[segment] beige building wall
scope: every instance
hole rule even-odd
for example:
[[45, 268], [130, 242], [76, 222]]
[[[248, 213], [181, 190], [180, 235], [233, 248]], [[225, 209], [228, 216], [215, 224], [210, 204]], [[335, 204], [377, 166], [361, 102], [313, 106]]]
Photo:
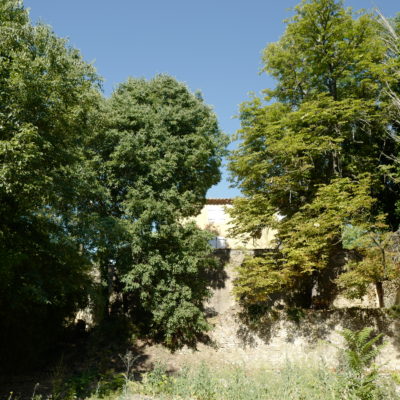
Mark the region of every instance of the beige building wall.
[[265, 229], [259, 239], [248, 239], [234, 238], [230, 236], [229, 231], [232, 226], [231, 219], [226, 211], [228, 207], [232, 207], [232, 199], [208, 199], [200, 214], [194, 219], [199, 228], [208, 230], [215, 233], [216, 238], [213, 242], [214, 247], [218, 248], [241, 249], [247, 249], [251, 250], [256, 249], [266, 249], [272, 247], [272, 241], [274, 237], [274, 231], [271, 229]]

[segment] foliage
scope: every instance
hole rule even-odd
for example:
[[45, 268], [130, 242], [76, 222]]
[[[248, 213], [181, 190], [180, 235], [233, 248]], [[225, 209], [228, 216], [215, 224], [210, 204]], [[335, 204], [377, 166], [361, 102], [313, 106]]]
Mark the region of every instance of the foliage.
[[144, 391], [150, 394], [155, 395], [163, 393], [170, 393], [172, 388], [173, 379], [168, 373], [167, 366], [161, 363], [157, 362], [154, 366], [152, 370], [144, 375], [143, 380], [143, 387]]
[[2, 364], [11, 366], [18, 360], [22, 365], [31, 361], [43, 347], [50, 348], [60, 329], [77, 310], [85, 305], [87, 301], [89, 258], [73, 229], [79, 211], [84, 201], [92, 191], [90, 185], [93, 180], [84, 157], [83, 143], [91, 128], [90, 114], [97, 102], [98, 79], [92, 66], [84, 62], [78, 51], [68, 46], [66, 41], [56, 37], [49, 27], [40, 24], [33, 27], [20, 1], [6, 0], [0, 3], [0, 260], [0, 335]]
[[[65, 400], [82, 399], [87, 398], [94, 393], [101, 399], [114, 392], [119, 391], [125, 387], [126, 383], [124, 375], [125, 374], [117, 373], [113, 370], [109, 370], [101, 373], [95, 369], [87, 369], [79, 372], [76, 372], [68, 378], [62, 375], [52, 379], [52, 387], [51, 394], [46, 398], [57, 400]], [[37, 395], [37, 399], [42, 399], [42, 395]]]
[[260, 303], [264, 302], [270, 299], [270, 294], [284, 289], [288, 281], [283, 270], [280, 267], [280, 263], [275, 253], [261, 257], [251, 257], [245, 258], [242, 264], [237, 269], [238, 276], [234, 281], [235, 284], [234, 289], [236, 296], [248, 305]]
[[340, 240], [344, 223], [356, 223], [366, 229], [370, 229], [372, 224], [368, 221], [369, 213], [375, 201], [369, 194], [369, 176], [367, 175], [355, 182], [347, 178], [340, 178], [332, 180], [330, 185], [321, 185], [318, 190], [312, 203], [306, 204], [290, 218], [285, 218], [278, 222], [279, 226], [278, 238], [281, 247], [278, 251], [271, 251], [258, 258], [248, 259], [238, 269], [238, 276], [235, 282], [235, 292], [238, 297], [247, 304], [266, 301], [270, 298], [271, 294], [290, 288], [295, 292], [301, 290], [302, 285], [307, 285], [307, 278], [311, 280], [317, 271], [321, 271], [328, 267], [332, 256]]
[[[383, 376], [377, 368], [373, 369], [374, 375], [369, 368], [374, 356], [378, 353], [373, 346], [377, 339], [369, 340], [370, 329], [357, 332], [345, 331], [344, 335], [349, 339], [344, 353], [349, 355], [349, 359], [357, 359], [358, 361], [350, 365], [343, 366], [339, 371], [332, 371], [323, 361], [315, 362], [292, 363], [288, 361], [279, 369], [249, 369], [242, 366], [223, 363], [211, 366], [203, 363], [183, 367], [180, 371], [173, 373], [169, 372], [166, 367], [160, 364], [156, 364], [153, 370], [145, 374], [141, 382], [133, 382], [128, 386], [127, 395], [131, 396], [137, 393], [168, 399], [183, 399], [194, 398], [200, 400], [228, 399], [232, 400], [263, 399], [324, 400], [328, 399], [357, 400], [399, 399], [394, 383]], [[358, 378], [355, 371], [360, 371]], [[355, 341], [358, 345], [354, 346]]]
[[[174, 348], [187, 344], [194, 345], [197, 339], [208, 327], [203, 312], [203, 301], [209, 294], [207, 274], [216, 269], [218, 264], [210, 255], [209, 236], [187, 220], [201, 209], [207, 189], [221, 179], [219, 169], [227, 138], [220, 132], [215, 115], [198, 94], [191, 94], [186, 86], [167, 76], [159, 76], [150, 81], [131, 79], [119, 86], [110, 99], [101, 97], [99, 80], [93, 67], [84, 62], [78, 51], [70, 47], [66, 40], [57, 38], [50, 28], [41, 24], [33, 26], [21, 1], [7, 0], [0, 3], [0, 201], [0, 283], [1, 355], [5, 365], [14, 360], [41, 358], [33, 350], [45, 347], [51, 351], [51, 343], [56, 341], [62, 328], [72, 322], [77, 310], [86, 307], [89, 298], [98, 318], [112, 314], [131, 315], [141, 331]], [[14, 343], [19, 343], [20, 354], [16, 354]]]
[[[209, 294], [208, 274], [218, 267], [208, 244], [209, 236], [187, 220], [201, 209], [208, 188], [218, 182], [226, 138], [218, 128], [215, 115], [198, 94], [191, 94], [186, 87], [170, 77], [160, 76], [150, 81], [130, 79], [119, 87], [108, 101], [99, 94], [99, 81], [93, 67], [84, 62], [77, 50], [69, 47], [66, 41], [56, 37], [48, 26], [31, 24], [21, 1], [7, 0], [0, 4], [0, 215], [0, 281], [1, 357], [5, 366], [21, 365], [40, 358], [40, 349], [50, 350], [61, 334], [62, 328], [72, 322], [77, 310], [86, 307], [90, 295], [92, 306], [103, 311], [95, 314], [130, 314], [141, 331], [174, 348], [187, 344], [193, 345], [208, 327], [203, 312], [203, 301]], [[98, 266], [99, 276], [93, 271], [93, 265]]]
[[380, 351], [383, 345], [377, 345], [377, 342], [381, 339], [382, 335], [377, 335], [371, 339], [372, 328], [367, 327], [359, 331], [353, 331], [346, 329], [342, 331], [342, 335], [345, 340], [344, 356], [343, 361], [344, 372], [347, 376], [348, 384], [349, 388], [356, 394], [357, 398], [365, 400], [377, 398], [384, 398], [385, 395], [382, 393], [378, 383], [379, 368], [373, 363]]
[[379, 353], [382, 346], [376, 346], [376, 343], [382, 338], [382, 334], [375, 336], [372, 339], [371, 336], [373, 329], [369, 327], [366, 327], [359, 331], [354, 331], [347, 329], [342, 330], [342, 335], [345, 340], [345, 349], [344, 351], [346, 366], [359, 375], [363, 374], [367, 370], [371, 367], [373, 362]]
[[380, 230], [370, 231], [364, 231], [357, 227], [346, 227], [343, 232], [343, 243], [345, 248], [352, 250], [355, 254], [352, 260], [347, 263], [345, 272], [338, 277], [337, 281], [339, 285], [343, 287], [348, 297], [353, 298], [359, 298], [365, 295], [370, 284], [375, 284], [379, 301], [379, 307], [384, 307], [384, 301], [383, 282], [399, 280], [399, 272], [398, 249], [396, 243], [397, 235], [389, 231], [382, 230], [386, 225], [378, 224]]
[[397, 130], [391, 103], [384, 89], [395, 86], [391, 73], [397, 62], [393, 57], [388, 61], [387, 46], [382, 34], [382, 27], [372, 15], [345, 9], [339, 0], [304, 0], [295, 9], [295, 15], [287, 21], [287, 29], [281, 39], [266, 48], [263, 56], [264, 70], [278, 80], [275, 89], [265, 91], [265, 101], [275, 100], [274, 104], [266, 104], [257, 97], [241, 105], [242, 129], [237, 133], [242, 142], [231, 157], [230, 167], [235, 185], [241, 189], [245, 197], [235, 201], [231, 214], [235, 223], [233, 233], [258, 236], [266, 226], [276, 229], [276, 254], [267, 253], [265, 258], [247, 262], [241, 269], [236, 284], [236, 292], [241, 299], [247, 302], [265, 301], [274, 293], [281, 291], [288, 293], [303, 292], [307, 298], [316, 282], [323, 277], [323, 271], [333, 267], [334, 259], [344, 252], [341, 240], [345, 226], [358, 226], [364, 230], [371, 231], [382, 214], [386, 215], [386, 222], [391, 229], [399, 224], [396, 209], [398, 182], [393, 173], [398, 143], [388, 135], [388, 129]]
[[[149, 81], [132, 78], [119, 86], [104, 106], [104, 122], [91, 143], [94, 163], [97, 167], [99, 183], [107, 190], [107, 201], [98, 205], [96, 210], [98, 218], [96, 228], [102, 241], [96, 244], [96, 257], [103, 279], [108, 283], [110, 299], [113, 293], [121, 297], [123, 310], [128, 311], [146, 334], [174, 349], [186, 344], [194, 346], [198, 338], [208, 327], [203, 312], [203, 301], [209, 296], [209, 283], [205, 276], [217, 267], [217, 263], [210, 255], [209, 234], [198, 229], [187, 219], [199, 212], [204, 202], [206, 192], [210, 186], [218, 182], [220, 175], [219, 169], [226, 139], [218, 128], [215, 115], [199, 96], [190, 93], [187, 87], [168, 76], [160, 75]], [[119, 307], [116, 302], [110, 308]]]

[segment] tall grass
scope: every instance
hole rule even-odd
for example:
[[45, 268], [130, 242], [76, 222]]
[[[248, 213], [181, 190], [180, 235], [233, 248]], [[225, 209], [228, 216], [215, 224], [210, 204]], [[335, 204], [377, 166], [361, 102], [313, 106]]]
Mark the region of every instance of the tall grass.
[[301, 365], [288, 362], [284, 368], [275, 371], [266, 369], [250, 370], [240, 366], [210, 367], [205, 364], [195, 367], [187, 367], [173, 375], [169, 375], [162, 366], [158, 366], [151, 372], [146, 375], [141, 383], [131, 383], [126, 394], [141, 393], [159, 399], [231, 400], [357, 400], [376, 400], [380, 399], [391, 400], [400, 399], [396, 392], [394, 384], [388, 378], [381, 376], [375, 380], [372, 390], [363, 393], [352, 378], [351, 371], [337, 371], [329, 370], [324, 364], [316, 365]]
[[141, 382], [126, 382], [124, 389], [119, 395], [114, 396], [114, 400], [124, 400], [133, 399], [136, 394], [149, 395], [151, 399], [212, 400], [400, 400], [400, 396], [393, 379], [381, 373], [380, 368], [374, 361], [382, 346], [381, 335], [373, 337], [371, 328], [365, 328], [359, 331], [343, 330], [342, 335], [345, 341], [339, 356], [337, 369], [329, 369], [322, 360], [318, 362], [306, 360], [302, 363], [292, 363], [287, 361], [285, 366], [280, 369], [269, 368], [259, 369], [250, 369], [243, 366], [223, 364], [210, 366], [204, 363], [196, 366], [188, 366], [173, 374], [167, 372], [167, 368], [159, 363], [152, 371], [145, 374]]
[[[153, 370], [144, 374], [141, 381], [131, 381], [133, 367], [135, 359], [131, 353], [127, 353], [125, 357], [121, 357], [125, 366], [125, 372], [105, 381], [98, 381], [96, 392], [89, 399], [128, 400], [144, 399], [163, 400], [400, 400], [400, 376], [392, 376], [382, 373], [380, 366], [374, 362], [382, 346], [381, 335], [373, 337], [371, 328], [365, 328], [359, 331], [343, 330], [344, 345], [339, 355], [337, 369], [329, 368], [323, 360], [317, 361], [306, 360], [296, 363], [287, 361], [283, 368], [277, 369], [275, 365], [271, 365], [257, 369], [242, 365], [227, 364], [222, 361], [218, 364], [192, 364], [172, 373], [163, 364], [156, 364]], [[48, 400], [74, 400], [86, 397], [76, 390], [58, 397], [52, 396]], [[33, 395], [31, 400], [44, 400], [39, 396]], [[121, 388], [113, 392], [115, 386]]]

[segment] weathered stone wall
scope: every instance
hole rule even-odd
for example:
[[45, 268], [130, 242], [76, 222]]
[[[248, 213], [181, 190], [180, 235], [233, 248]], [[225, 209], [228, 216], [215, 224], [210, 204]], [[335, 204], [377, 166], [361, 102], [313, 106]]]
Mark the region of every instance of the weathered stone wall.
[[238, 250], [225, 251], [224, 257], [229, 259], [225, 269], [226, 273], [223, 287], [216, 289], [207, 306], [212, 324], [214, 328], [210, 334], [212, 345], [199, 345], [198, 351], [185, 349], [173, 354], [168, 353], [160, 347], [152, 348], [150, 361], [163, 360], [170, 364], [171, 368], [176, 368], [183, 364], [204, 361], [208, 363], [216, 363], [221, 362], [247, 364], [258, 366], [278, 368], [288, 360], [306, 362], [319, 361], [323, 360], [328, 366], [335, 367], [338, 349], [344, 344], [340, 332], [345, 328], [356, 330], [368, 326], [373, 327], [376, 333], [383, 333], [386, 344], [377, 361], [388, 370], [400, 370], [400, 320], [391, 319], [384, 310], [368, 307], [374, 299], [370, 303], [364, 302], [363, 307], [347, 307], [343, 299], [342, 308], [327, 310], [298, 310], [291, 314], [284, 310], [272, 312], [255, 321], [248, 318], [235, 301], [232, 291], [235, 268], [244, 260], [245, 252]]

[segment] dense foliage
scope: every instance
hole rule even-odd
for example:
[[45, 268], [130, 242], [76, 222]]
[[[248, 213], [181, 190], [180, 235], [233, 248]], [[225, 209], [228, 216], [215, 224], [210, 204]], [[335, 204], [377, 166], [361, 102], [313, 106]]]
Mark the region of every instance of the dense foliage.
[[203, 313], [203, 301], [209, 295], [207, 277], [217, 266], [214, 259], [210, 256], [209, 235], [184, 220], [199, 213], [204, 203], [206, 191], [220, 179], [219, 167], [225, 144], [225, 138], [218, 129], [216, 118], [211, 109], [205, 105], [200, 96], [191, 94], [185, 86], [169, 76], [159, 76], [151, 80], [130, 79], [116, 90], [105, 106], [104, 125], [92, 143], [98, 165], [100, 183], [108, 190], [108, 206], [101, 209], [98, 214], [108, 219], [113, 218], [119, 228], [120, 238], [115, 235], [109, 240], [113, 247], [105, 246], [106, 252], [98, 252], [100, 267], [103, 276], [111, 285], [111, 292], [121, 293], [123, 308], [130, 311], [138, 321], [145, 321], [144, 328], [155, 338], [174, 348], [184, 344], [194, 344], [198, 335], [208, 328]]
[[[87, 292], [89, 260], [79, 248], [79, 240], [71, 234], [70, 225], [74, 219], [85, 194], [89, 189], [81, 143], [89, 128], [88, 116], [96, 98], [97, 77], [92, 67], [84, 62], [77, 51], [66, 46], [66, 42], [56, 37], [48, 27], [42, 25], [32, 26], [25, 11], [19, 2], [9, 0], [0, 3], [0, 254], [0, 347], [15, 350], [12, 344], [17, 342], [25, 359], [29, 359], [30, 352], [57, 336], [57, 328], [87, 302]], [[14, 352], [10, 357], [19, 358]], [[7, 355], [1, 354], [4, 361]]]
[[[343, 231], [349, 227], [357, 228], [359, 232], [381, 235], [389, 229], [396, 230], [398, 225], [397, 204], [398, 199], [397, 158], [399, 144], [393, 137], [398, 129], [392, 102], [386, 88], [397, 89], [397, 78], [393, 73], [397, 65], [397, 55], [389, 51], [382, 26], [373, 15], [346, 10], [340, 0], [303, 0], [287, 23], [286, 31], [279, 42], [268, 45], [263, 54], [264, 70], [277, 79], [276, 89], [265, 91], [265, 101], [275, 100], [274, 104], [266, 104], [258, 97], [241, 106], [242, 129], [238, 133], [243, 142], [232, 155], [230, 167], [237, 185], [246, 197], [236, 200], [232, 213], [236, 225], [235, 232], [257, 236], [267, 225], [277, 229], [276, 242], [277, 250], [262, 258], [253, 259], [240, 268], [236, 291], [239, 297], [250, 303], [265, 301], [274, 293], [284, 291], [293, 295], [300, 294], [307, 306], [311, 305], [311, 289], [317, 285], [321, 288], [338, 274], [332, 267], [347, 263], [342, 241]], [[368, 280], [381, 286], [383, 280], [389, 279], [389, 274], [372, 276], [359, 262], [363, 257], [346, 264], [350, 271], [356, 264], [358, 273], [369, 275]], [[368, 250], [363, 256], [374, 256]], [[341, 279], [342, 286], [350, 280]]]
[[93, 67], [85, 62], [77, 50], [70, 48], [65, 40], [57, 38], [50, 28], [40, 24], [33, 27], [21, 1], [5, 0], [0, 3], [0, 325], [0, 356], [4, 365], [14, 362], [20, 367], [29, 362], [43, 349], [51, 350], [62, 329], [73, 322], [77, 311], [90, 303], [94, 308], [128, 317], [144, 332], [174, 348], [186, 343], [192, 345], [207, 328], [202, 306], [210, 285], [208, 274], [218, 267], [209, 254], [208, 235], [185, 221], [201, 209], [208, 188], [220, 179], [219, 167], [226, 139], [218, 128], [215, 114], [202, 100], [173, 78], [160, 76], [148, 81], [131, 79], [117, 89], [110, 99], [105, 99], [100, 92], [99, 79]]

